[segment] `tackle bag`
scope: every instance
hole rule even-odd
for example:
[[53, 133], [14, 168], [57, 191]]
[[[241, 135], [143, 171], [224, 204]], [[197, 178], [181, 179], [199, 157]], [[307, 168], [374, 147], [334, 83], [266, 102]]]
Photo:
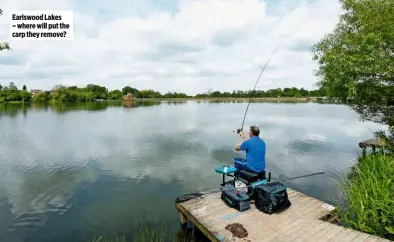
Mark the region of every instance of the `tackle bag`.
[[271, 214], [277, 211], [285, 209], [291, 206], [291, 203], [288, 197], [286, 186], [279, 182], [272, 182], [269, 183], [258, 185], [255, 189], [254, 195], [255, 205], [257, 209], [267, 214]]
[[245, 193], [241, 191], [236, 190], [234, 186], [230, 184], [226, 184], [220, 188], [222, 192], [221, 195], [221, 199], [229, 206], [236, 209], [241, 212], [250, 209], [250, 201], [249, 196]]

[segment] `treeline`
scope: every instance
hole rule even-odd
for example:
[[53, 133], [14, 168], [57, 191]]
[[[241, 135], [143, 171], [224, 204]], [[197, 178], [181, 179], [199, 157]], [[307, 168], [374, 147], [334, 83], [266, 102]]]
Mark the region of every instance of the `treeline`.
[[268, 97], [266, 98], [289, 97], [293, 97], [297, 98], [304, 97], [321, 97], [326, 95], [324, 89], [312, 90], [313, 91], [306, 90], [302, 88], [300, 89], [294, 87], [292, 88], [286, 88], [282, 89], [280, 88], [267, 90], [267, 91], [262, 90], [248, 91], [233, 91], [232, 93], [228, 92], [212, 91], [208, 91], [208, 93], [202, 94], [198, 94], [194, 97], [199, 98], [207, 97], [220, 98], [243, 98], [252, 96], [253, 97], [261, 98]]
[[24, 85], [22, 89], [23, 90], [18, 90], [18, 88], [11, 82], [9, 85], [9, 86], [4, 87], [0, 85], [0, 102], [15, 101], [23, 101], [28, 102], [30, 101], [32, 96], [30, 92], [28, 92], [26, 86]]
[[[219, 98], [242, 98], [251, 96], [251, 91], [243, 91], [223, 92], [210, 90], [206, 93], [194, 96], [190, 96], [184, 93], [170, 92], [163, 94], [152, 89], [141, 90], [128, 86], [125, 87], [120, 90], [113, 90], [109, 91], [106, 87], [98, 85], [90, 84], [85, 87], [70, 86], [68, 87], [59, 85], [50, 91], [46, 90], [33, 95], [31, 91], [28, 91], [25, 85], [23, 87], [21, 91], [11, 82], [8, 86], [2, 87], [0, 84], [0, 102], [20, 101], [27, 102], [31, 101], [38, 102], [46, 102], [51, 100], [65, 102], [82, 102], [93, 101], [98, 99], [107, 100], [122, 100], [124, 96], [130, 93], [134, 98]], [[302, 88], [301, 89], [293, 88], [278, 88], [265, 91], [261, 90], [254, 91], [253, 97], [309, 97], [324, 96], [325, 93], [323, 89], [309, 91]]]

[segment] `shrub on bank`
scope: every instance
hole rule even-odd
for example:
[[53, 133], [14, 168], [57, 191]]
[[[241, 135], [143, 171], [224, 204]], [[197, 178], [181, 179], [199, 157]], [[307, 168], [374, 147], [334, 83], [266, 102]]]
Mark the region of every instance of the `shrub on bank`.
[[342, 222], [346, 225], [356, 230], [393, 240], [394, 240], [394, 157], [389, 154], [377, 153], [377, 154], [360, 157], [358, 162], [352, 170], [351, 174], [346, 179], [344, 187], [344, 194], [347, 200], [347, 206], [341, 209]]

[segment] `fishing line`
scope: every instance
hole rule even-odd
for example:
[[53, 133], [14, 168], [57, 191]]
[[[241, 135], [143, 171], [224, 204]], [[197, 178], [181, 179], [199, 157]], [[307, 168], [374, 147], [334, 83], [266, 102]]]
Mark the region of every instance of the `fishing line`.
[[[252, 91], [250, 93], [249, 99], [242, 123], [241, 128], [237, 129], [237, 133], [239, 134], [243, 129], [244, 124], [249, 107], [251, 100], [256, 88], [259, 81], [263, 73], [272, 57], [275, 54], [282, 44], [287, 38], [287, 37], [291, 35], [295, 30], [286, 35], [274, 50], [269, 57], [260, 73]], [[304, 23], [305, 22], [301, 22], [298, 27], [297, 29], [301, 27]], [[234, 130], [233, 132], [235, 132]]]
[[252, 96], [259, 81], [261, 76], [272, 57], [276, 52], [284, 41], [285, 39], [285, 37], [275, 49], [269, 57], [269, 58], [265, 64], [257, 80], [253, 89], [250, 93], [250, 95], [246, 110], [245, 111], [245, 112], [241, 127], [242, 128], [238, 129], [237, 130], [238, 135], [243, 129], [244, 124], [250, 103]]

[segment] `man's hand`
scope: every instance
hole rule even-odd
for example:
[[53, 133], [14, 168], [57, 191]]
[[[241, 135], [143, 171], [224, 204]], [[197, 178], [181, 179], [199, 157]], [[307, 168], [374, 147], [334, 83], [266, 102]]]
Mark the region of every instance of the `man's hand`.
[[248, 140], [247, 139], [245, 136], [243, 131], [242, 130], [239, 134], [244, 140]]
[[238, 145], [234, 148], [238, 151], [240, 151], [240, 145]]

